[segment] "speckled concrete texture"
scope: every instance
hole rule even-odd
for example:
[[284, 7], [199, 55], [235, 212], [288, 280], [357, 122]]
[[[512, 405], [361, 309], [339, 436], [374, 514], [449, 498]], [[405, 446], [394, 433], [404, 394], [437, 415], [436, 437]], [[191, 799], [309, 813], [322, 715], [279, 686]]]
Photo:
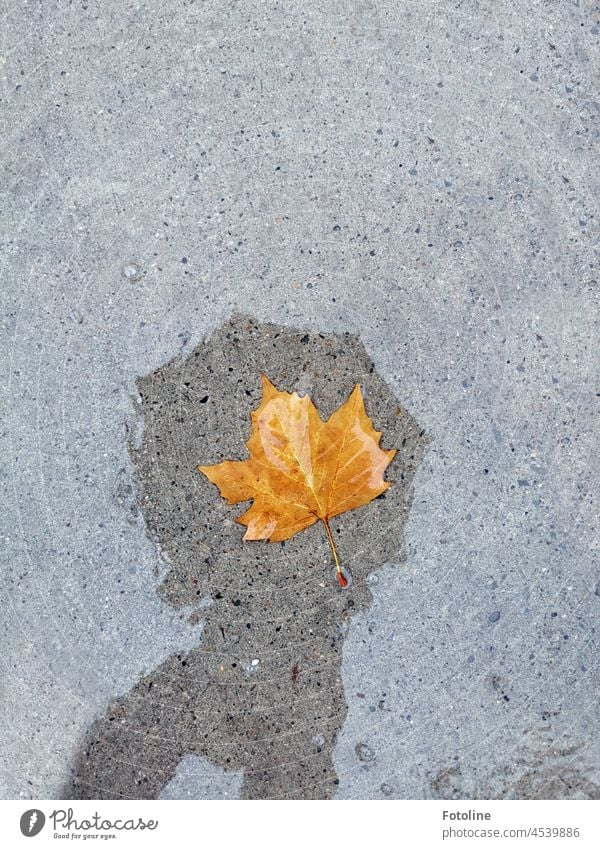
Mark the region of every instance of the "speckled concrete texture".
[[[404, 534], [407, 559], [380, 569], [371, 604], [352, 616], [340, 663], [346, 715], [332, 753], [338, 798], [592, 797], [600, 785], [598, 496], [598, 9], [588, 0], [551, 4], [537, 0], [485, 2], [311, 2], [299, 5], [90, 1], [5, 3], [0, 34], [2, 152], [2, 384], [6, 401], [1, 432], [3, 473], [0, 793], [7, 797], [54, 797], [67, 783], [89, 729], [142, 680], [174, 655], [196, 651], [201, 628], [159, 591], [170, 572], [137, 506], [136, 479], [126, 443], [137, 439], [136, 379], [188, 355], [236, 312], [310, 333], [358, 335], [383, 382], [432, 441], [414, 479], [414, 497]], [[184, 759], [173, 780], [181, 795], [224, 793], [223, 773]]]

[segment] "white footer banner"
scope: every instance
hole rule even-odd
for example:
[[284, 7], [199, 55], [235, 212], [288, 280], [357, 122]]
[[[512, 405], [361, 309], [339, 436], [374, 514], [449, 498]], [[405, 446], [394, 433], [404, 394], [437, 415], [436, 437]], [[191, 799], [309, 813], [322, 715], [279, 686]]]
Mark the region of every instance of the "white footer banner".
[[202, 847], [207, 846], [272, 849], [310, 841], [311, 846], [336, 848], [380, 846], [417, 849], [421, 847], [500, 846], [510, 849], [521, 847], [596, 849], [600, 846], [600, 802], [587, 800], [563, 801], [317, 801], [61, 801], [0, 801], [0, 844], [1, 848], [59, 846], [68, 844], [124, 847]]

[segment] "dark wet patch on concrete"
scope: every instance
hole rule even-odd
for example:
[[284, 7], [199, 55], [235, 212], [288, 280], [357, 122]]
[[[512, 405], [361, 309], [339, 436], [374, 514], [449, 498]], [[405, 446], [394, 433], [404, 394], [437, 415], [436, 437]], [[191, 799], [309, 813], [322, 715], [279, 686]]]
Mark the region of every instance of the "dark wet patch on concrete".
[[[412, 478], [428, 442], [422, 431], [377, 373], [357, 336], [327, 335], [256, 323], [253, 319], [238, 315], [184, 359], [176, 359], [137, 381], [145, 427], [140, 446], [129, 445], [139, 487], [139, 508], [170, 569], [159, 591], [165, 601], [179, 609], [193, 604], [192, 621], [204, 622], [199, 648], [170, 657], [109, 707], [108, 713], [89, 729], [65, 798], [154, 798], [174, 775], [180, 759], [189, 752], [203, 756], [227, 770], [244, 772], [244, 798], [331, 798], [338, 782], [330, 756], [347, 711], [341, 676], [342, 647], [350, 616], [371, 604], [367, 575], [399, 556], [412, 494]], [[339, 590], [324, 528], [314, 525], [284, 543], [242, 543], [243, 528], [235, 522], [245, 505], [228, 506], [214, 486], [195, 470], [196, 465], [245, 458], [251, 410], [257, 406], [261, 393], [260, 373], [265, 373], [279, 389], [309, 393], [324, 418], [343, 402], [357, 381], [362, 384], [367, 410], [377, 429], [383, 431], [382, 447], [399, 449], [385, 476], [393, 486], [373, 503], [331, 521], [341, 559], [351, 569], [355, 581], [348, 590]]]

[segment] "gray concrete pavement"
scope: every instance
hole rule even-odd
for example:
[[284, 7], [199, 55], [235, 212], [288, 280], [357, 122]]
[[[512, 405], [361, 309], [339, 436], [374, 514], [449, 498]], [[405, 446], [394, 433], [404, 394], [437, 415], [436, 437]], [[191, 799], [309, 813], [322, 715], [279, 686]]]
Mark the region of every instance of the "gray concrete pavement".
[[[347, 714], [333, 753], [338, 798], [522, 796], [561, 797], [600, 795], [597, 620], [600, 609], [598, 553], [598, 14], [591, 2], [400, 3], [257, 4], [170, 2], [6, 3], [1, 28], [3, 387], [7, 402], [2, 430], [3, 522], [0, 790], [5, 798], [55, 797], [67, 781], [89, 727], [121, 696], [170, 656], [202, 646], [202, 626], [156, 593], [170, 567], [147, 534], [126, 444], [138, 425], [136, 379], [191, 351], [236, 311], [309, 332], [358, 334], [385, 383], [432, 441], [414, 480], [413, 504], [404, 534], [406, 560], [390, 561], [370, 588], [373, 604], [353, 617], [343, 647], [342, 675]], [[240, 779], [188, 757], [163, 795], [236, 795]], [[372, 749], [372, 760], [356, 756], [360, 743]]]

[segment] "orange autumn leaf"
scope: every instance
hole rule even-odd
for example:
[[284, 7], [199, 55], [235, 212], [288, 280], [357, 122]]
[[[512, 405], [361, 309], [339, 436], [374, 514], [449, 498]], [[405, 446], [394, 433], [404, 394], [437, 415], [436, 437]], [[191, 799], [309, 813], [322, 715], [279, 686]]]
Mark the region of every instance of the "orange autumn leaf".
[[242, 461], [226, 461], [210, 466], [197, 466], [198, 470], [219, 487], [221, 495], [231, 504], [252, 500], [252, 506], [236, 520], [246, 526], [244, 540], [268, 539], [272, 542], [285, 540], [319, 520], [324, 524], [335, 561], [339, 583], [344, 587], [349, 584], [350, 574], [340, 565], [329, 525], [330, 518], [369, 503], [391, 486], [382, 476], [395, 454], [395, 450], [383, 450], [378, 446], [382, 434], [376, 431], [366, 412], [358, 383], [347, 400], [324, 423], [309, 396], [279, 391], [263, 374], [262, 379], [263, 396], [259, 407], [251, 413], [252, 431], [247, 443], [250, 458]]

